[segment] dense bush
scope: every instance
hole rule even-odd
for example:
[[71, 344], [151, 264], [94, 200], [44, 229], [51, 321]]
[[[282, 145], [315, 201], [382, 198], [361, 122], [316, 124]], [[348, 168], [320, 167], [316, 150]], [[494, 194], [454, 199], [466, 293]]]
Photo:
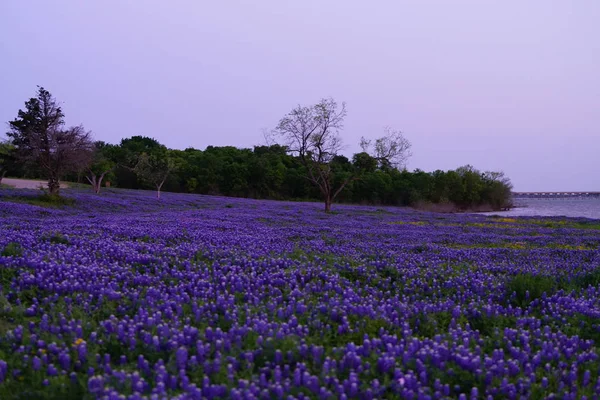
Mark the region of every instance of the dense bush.
[[[204, 151], [191, 148], [183, 150], [168, 150], [154, 139], [136, 136], [121, 141], [119, 145], [102, 145], [105, 156], [117, 165], [112, 174], [111, 186], [136, 189], [152, 189], [147, 183], [140, 181], [132, 169], [135, 160], [142, 154], [166, 153], [176, 168], [171, 172], [163, 187], [165, 191], [229, 196], [262, 199], [295, 200], [313, 200], [322, 199], [318, 189], [306, 179], [306, 170], [297, 158], [287, 153], [286, 148], [278, 145], [268, 146], [256, 146], [252, 149], [241, 149], [229, 146], [221, 147], [208, 146]], [[404, 206], [418, 206], [423, 204], [450, 205], [449, 210], [472, 209], [499, 210], [510, 206], [511, 188], [510, 181], [500, 173], [489, 172], [483, 173], [468, 165], [453, 171], [436, 171], [429, 173], [418, 169], [412, 172], [381, 165], [367, 153], [357, 153], [351, 160], [344, 156], [336, 156], [331, 165], [335, 173], [333, 181], [336, 186], [350, 176], [356, 177], [338, 196], [338, 202], [365, 204]], [[68, 179], [83, 181], [82, 177], [74, 174]]]

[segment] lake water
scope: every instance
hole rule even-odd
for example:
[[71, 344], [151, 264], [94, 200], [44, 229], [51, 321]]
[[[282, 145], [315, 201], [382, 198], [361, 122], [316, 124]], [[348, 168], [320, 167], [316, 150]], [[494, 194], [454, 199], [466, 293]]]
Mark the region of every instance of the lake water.
[[509, 211], [501, 212], [484, 213], [482, 214], [509, 216], [555, 216], [578, 217], [600, 219], [600, 198], [586, 198], [564, 199], [530, 199], [518, 198], [513, 200], [517, 207]]

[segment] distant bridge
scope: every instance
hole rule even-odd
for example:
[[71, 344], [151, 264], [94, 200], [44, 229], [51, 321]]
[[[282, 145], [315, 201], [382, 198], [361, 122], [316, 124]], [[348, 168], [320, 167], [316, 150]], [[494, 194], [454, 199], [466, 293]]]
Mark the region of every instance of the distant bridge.
[[513, 192], [513, 198], [533, 198], [548, 199], [571, 198], [600, 198], [600, 192], [594, 192], [590, 191], [588, 192]]

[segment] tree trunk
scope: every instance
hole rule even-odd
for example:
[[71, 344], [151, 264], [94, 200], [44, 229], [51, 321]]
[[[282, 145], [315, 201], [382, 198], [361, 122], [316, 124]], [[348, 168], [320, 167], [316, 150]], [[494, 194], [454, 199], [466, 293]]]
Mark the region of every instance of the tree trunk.
[[97, 194], [99, 191], [97, 180], [95, 174], [91, 173], [91, 177], [86, 175], [86, 179], [88, 180], [92, 187], [93, 191]]
[[161, 191], [161, 189], [166, 179], [164, 180], [158, 184], [156, 185], [157, 189], [157, 199], [160, 199]]
[[325, 212], [329, 213], [331, 211], [331, 207], [332, 201], [330, 197], [328, 195], [325, 199]]
[[50, 195], [54, 195], [58, 196], [59, 195], [60, 187], [59, 179], [55, 177], [50, 177], [48, 181], [48, 186]]
[[89, 181], [92, 187], [94, 192], [97, 194], [101, 193], [100, 192], [103, 179], [107, 173], [108, 171], [104, 172], [99, 176], [98, 176], [94, 173], [90, 171], [90, 176], [86, 175], [87, 180]]
[[95, 193], [98, 194], [100, 193], [102, 181], [106, 173], [107, 172], [105, 172], [101, 174], [96, 183], [95, 188]]
[[98, 194], [100, 193], [100, 189], [102, 186], [102, 178], [104, 178], [104, 174], [100, 175], [100, 178], [98, 178], [98, 182], [96, 182], [96, 194]]
[[1, 174], [0, 172], [0, 184], [1, 184], [3, 179], [6, 174], [6, 170], [4, 170], [4, 172], [3, 170]]

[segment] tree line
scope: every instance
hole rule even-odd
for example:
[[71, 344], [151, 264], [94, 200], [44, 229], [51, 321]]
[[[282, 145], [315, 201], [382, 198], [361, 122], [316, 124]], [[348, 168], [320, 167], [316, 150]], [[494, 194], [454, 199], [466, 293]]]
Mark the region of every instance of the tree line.
[[50, 194], [58, 195], [60, 179], [87, 183], [98, 194], [103, 186], [137, 189], [155, 189], [159, 199], [161, 191], [179, 192], [279, 200], [321, 200], [328, 212], [334, 202], [402, 206], [449, 205], [457, 209], [482, 209], [498, 210], [511, 206], [511, 183], [501, 172], [481, 172], [471, 166], [466, 166], [450, 171], [408, 171], [405, 167], [411, 148], [410, 142], [397, 130], [386, 128], [382, 136], [374, 140], [361, 139], [361, 151], [348, 158], [341, 154], [342, 142], [340, 134], [346, 114], [346, 106], [331, 99], [323, 99], [314, 105], [297, 107], [283, 117], [267, 135], [270, 144], [245, 148], [208, 146], [205, 150], [190, 148], [183, 150], [169, 149], [153, 138], [138, 136], [123, 139], [117, 145], [95, 140], [82, 126], [65, 127], [63, 113], [58, 103], [46, 89], [39, 87], [37, 96], [25, 102], [25, 110], [19, 110], [16, 120], [9, 121], [8, 140], [0, 144], [0, 180], [6, 174], [17, 177], [46, 178]]

